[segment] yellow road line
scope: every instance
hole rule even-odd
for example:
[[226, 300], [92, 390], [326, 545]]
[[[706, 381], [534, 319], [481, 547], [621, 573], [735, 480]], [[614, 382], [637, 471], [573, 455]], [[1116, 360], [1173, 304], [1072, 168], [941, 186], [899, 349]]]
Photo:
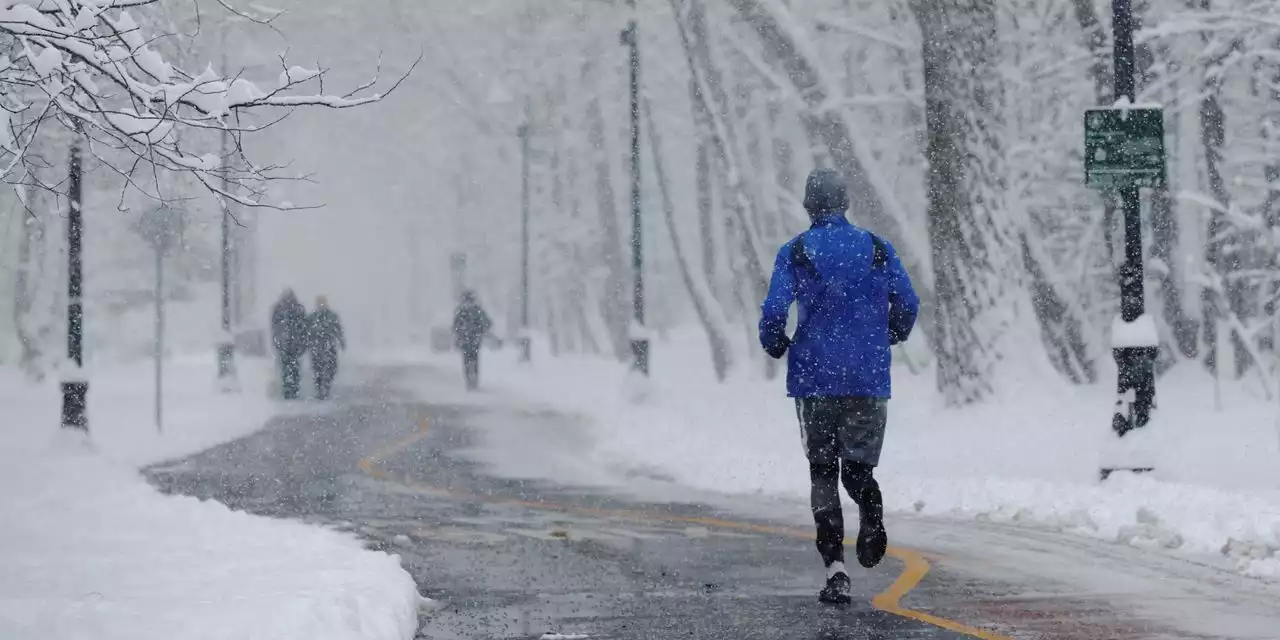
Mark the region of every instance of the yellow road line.
[[[492, 504], [589, 515], [644, 522], [663, 522], [700, 525], [712, 528], [760, 533], [807, 540], [813, 540], [812, 534], [801, 529], [781, 527], [699, 516], [684, 516], [635, 510], [596, 508], [528, 500], [498, 498], [426, 485], [415, 481], [406, 475], [397, 477], [379, 466], [380, 463], [402, 452], [428, 436], [428, 423], [424, 419], [413, 433], [361, 459], [357, 465], [360, 470], [371, 477], [396, 483], [406, 487], [451, 498]], [[884, 612], [984, 640], [1013, 640], [1013, 638], [905, 607], [901, 602], [924, 578], [930, 570], [930, 564], [923, 554], [906, 548], [890, 546], [887, 551], [888, 555], [903, 563], [905, 569], [886, 590], [874, 596], [871, 603], [873, 607]]]

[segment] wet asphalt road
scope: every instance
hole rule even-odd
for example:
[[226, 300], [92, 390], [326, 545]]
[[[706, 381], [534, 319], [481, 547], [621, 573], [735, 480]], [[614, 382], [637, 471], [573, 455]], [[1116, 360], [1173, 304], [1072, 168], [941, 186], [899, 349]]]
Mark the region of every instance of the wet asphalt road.
[[[481, 435], [470, 425], [486, 412], [505, 411], [501, 419], [516, 425], [556, 422], [558, 416], [504, 409], [422, 404], [394, 388], [405, 372], [383, 368], [364, 372], [362, 385], [339, 388], [332, 403], [299, 406], [254, 435], [181, 461], [149, 468], [146, 475], [162, 490], [212, 499], [254, 513], [316, 522], [357, 533], [372, 547], [400, 554], [423, 594], [441, 603], [439, 609], [422, 614], [421, 638], [538, 638], [546, 634], [584, 635], [591, 638], [704, 639], [800, 638], [813, 640], [960, 638], [983, 632], [990, 638], [1174, 638], [1147, 624], [1117, 624], [1115, 613], [1094, 602], [1019, 600], [1026, 588], [970, 576], [935, 565], [922, 580], [901, 559], [889, 558], [873, 571], [854, 570], [854, 604], [845, 608], [818, 604], [815, 595], [823, 577], [808, 532], [789, 523], [747, 518], [696, 499], [651, 503], [593, 488], [498, 477], [474, 456]], [[872, 604], [877, 595], [903, 601], [878, 608]]]

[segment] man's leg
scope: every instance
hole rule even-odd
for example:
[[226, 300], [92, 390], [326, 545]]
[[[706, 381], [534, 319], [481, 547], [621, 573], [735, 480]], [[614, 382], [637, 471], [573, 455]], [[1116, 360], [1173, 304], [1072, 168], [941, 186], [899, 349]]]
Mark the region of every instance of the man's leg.
[[286, 397], [287, 381], [287, 356], [281, 351], [277, 351], [276, 356], [277, 372], [279, 383], [279, 390], [281, 398]]
[[319, 380], [322, 385], [320, 388], [321, 399], [327, 399], [331, 392], [333, 381], [335, 380], [338, 366], [338, 356], [336, 348], [329, 348], [319, 355], [317, 362], [322, 371], [322, 375]]
[[856, 552], [860, 564], [869, 568], [878, 565], [887, 551], [887, 537], [883, 522], [883, 500], [881, 491], [873, 473], [880, 457], [887, 418], [886, 401], [876, 398], [845, 398], [841, 409], [839, 436], [842, 461], [841, 480], [847, 492], [859, 507], [860, 523]]
[[811, 506], [816, 528], [816, 545], [828, 574], [827, 584], [818, 597], [823, 601], [837, 603], [848, 602], [849, 581], [844, 565], [843, 541], [844, 537], [843, 517], [839, 493], [840, 465], [837, 444], [837, 425], [828, 400], [821, 398], [797, 399], [797, 410], [805, 452], [808, 459], [811, 479]]
[[313, 364], [314, 372], [313, 372], [316, 389], [317, 398], [321, 400], [327, 399], [328, 393], [328, 382], [330, 378], [329, 371], [329, 363], [323, 358], [317, 358]]
[[467, 388], [471, 390], [478, 388], [478, 353], [467, 348], [463, 353], [464, 376]]
[[292, 361], [291, 354], [283, 351], [280, 355], [281, 379], [281, 394], [284, 399], [291, 399]]
[[299, 393], [301, 369], [300, 368], [300, 354], [290, 353], [286, 357], [285, 370], [285, 397], [288, 399], [296, 399]]
[[843, 562], [843, 540], [844, 534], [843, 517], [838, 487], [839, 479], [839, 464], [811, 463], [809, 465], [811, 480], [811, 505], [816, 527], [816, 545], [825, 567], [830, 567], [837, 562]]

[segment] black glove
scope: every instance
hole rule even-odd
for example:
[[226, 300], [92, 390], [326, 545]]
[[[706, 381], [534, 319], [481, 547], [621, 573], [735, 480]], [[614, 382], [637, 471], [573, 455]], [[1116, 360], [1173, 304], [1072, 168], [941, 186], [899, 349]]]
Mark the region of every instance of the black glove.
[[791, 339], [784, 335], [781, 339], [766, 349], [766, 353], [774, 359], [779, 359], [786, 355], [787, 350], [791, 344]]
[[905, 333], [897, 331], [891, 327], [889, 331], [889, 342], [890, 346], [895, 346], [906, 341], [909, 336], [909, 332]]

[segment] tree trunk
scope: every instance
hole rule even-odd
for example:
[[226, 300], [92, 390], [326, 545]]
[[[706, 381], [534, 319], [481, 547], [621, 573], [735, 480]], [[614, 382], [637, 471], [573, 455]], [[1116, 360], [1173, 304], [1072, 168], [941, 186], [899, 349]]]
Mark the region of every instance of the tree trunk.
[[1072, 382], [1078, 384], [1096, 382], [1098, 377], [1094, 359], [1090, 356], [1087, 342], [1083, 333], [1083, 325], [1078, 310], [1068, 305], [1065, 297], [1058, 290], [1046, 269], [1050, 268], [1052, 263], [1036, 249], [1039, 240], [1024, 234], [1022, 238], [1023, 262], [1029, 273], [1032, 290], [1032, 302], [1035, 309], [1043, 343], [1052, 364]]
[[1076, 19], [1085, 36], [1085, 40], [1091, 59], [1089, 74], [1093, 81], [1096, 104], [1107, 105], [1112, 103], [1113, 88], [1114, 82], [1110, 62], [1111, 53], [1105, 28], [1098, 19], [1093, 0], [1071, 0]]
[[996, 297], [1002, 295], [997, 274], [1002, 247], [994, 227], [1002, 206], [1000, 191], [1003, 169], [997, 136], [1000, 126], [1002, 96], [996, 67], [998, 50], [994, 0], [911, 0], [922, 31], [928, 146], [929, 229], [932, 248], [936, 304], [934, 351], [938, 360], [938, 386], [949, 406], [982, 400], [991, 390], [995, 338], [1002, 327], [989, 311], [997, 306]]
[[678, 268], [695, 311], [707, 337], [714, 371], [718, 381], [723, 382], [732, 364], [732, 351], [726, 335], [726, 321], [717, 301], [704, 280], [699, 278], [699, 272], [693, 268], [682, 245], [676, 224], [674, 207], [662, 161], [661, 138], [653, 122], [648, 100], [644, 99], [645, 128], [648, 132], [654, 164], [654, 172], [662, 200], [665, 224], [669, 233]]
[[[1240, 249], [1229, 242], [1231, 231], [1226, 211], [1230, 208], [1230, 198], [1222, 172], [1222, 147], [1225, 141], [1225, 115], [1219, 99], [1221, 88], [1221, 65], [1225, 55], [1206, 67], [1204, 72], [1203, 95], [1199, 109], [1201, 132], [1209, 190], [1215, 204], [1210, 213], [1206, 249], [1206, 263], [1211, 272], [1210, 277], [1221, 284], [1201, 292], [1204, 315], [1205, 364], [1212, 372], [1217, 370], [1220, 345], [1217, 340], [1219, 330], [1218, 323], [1229, 315], [1241, 319], [1244, 293], [1243, 279], [1234, 277], [1240, 254]], [[1232, 340], [1235, 351], [1236, 375], [1243, 373], [1252, 362], [1240, 335], [1234, 331]], [[1201, 4], [1204, 9], [1209, 9], [1207, 0]]]
[[[739, 154], [739, 141], [730, 116], [733, 112], [722, 75], [712, 57], [701, 0], [671, 0], [691, 74], [697, 87], [694, 93], [695, 108], [710, 116], [711, 138], [727, 191], [727, 199], [741, 232], [742, 251], [746, 260], [747, 274], [752, 290], [762, 300], [768, 288], [767, 265], [771, 265], [752, 222], [758, 217], [755, 213], [758, 203], [749, 193], [743, 181], [745, 165]], [[685, 12], [677, 2], [681, 2], [688, 8]]]
[[[614, 189], [609, 149], [605, 133], [605, 124], [599, 97], [594, 92], [587, 104], [588, 141], [595, 157], [597, 206], [600, 219], [600, 257], [606, 269], [603, 295], [601, 299], [601, 314], [608, 329], [614, 356], [620, 360], [628, 359], [630, 351], [628, 332], [630, 279], [623, 250], [616, 196]], [[583, 65], [582, 74], [584, 81], [591, 77], [594, 70], [593, 63], [590, 57]], [[588, 83], [587, 91], [594, 91], [594, 83]]]
[[33, 248], [43, 246], [42, 225], [32, 210], [24, 206], [16, 267], [15, 272], [13, 318], [20, 353], [19, 364], [23, 371], [36, 380], [42, 379], [41, 363], [42, 355], [38, 335], [32, 329], [33, 319], [32, 314], [34, 307]]
[[[1194, 358], [1198, 351], [1197, 324], [1186, 312], [1183, 305], [1183, 264], [1178, 252], [1180, 230], [1175, 203], [1167, 184], [1153, 189], [1151, 203], [1152, 256], [1164, 266], [1154, 277], [1158, 278], [1156, 298], [1160, 301], [1163, 318], [1173, 335], [1173, 347], [1185, 357]], [[1136, 45], [1137, 88], [1140, 93], [1154, 83], [1155, 53], [1149, 43], [1143, 42]], [[1142, 22], [1149, 14], [1149, 2], [1141, 0], [1134, 7], [1135, 29], [1140, 28]], [[1169, 65], [1168, 73], [1176, 73], [1177, 62], [1172, 59], [1168, 47], [1164, 45], [1159, 52]], [[1169, 92], [1176, 97], [1177, 90]], [[1175, 127], [1178, 118], [1172, 118]]]
[[[1276, 251], [1280, 230], [1280, 155], [1272, 154], [1273, 160], [1265, 166], [1264, 175], [1267, 187], [1267, 194], [1262, 206], [1262, 214], [1272, 250], [1270, 254], [1268, 266], [1272, 275], [1264, 287], [1264, 316], [1273, 319], [1269, 337], [1264, 345], [1265, 349], [1274, 352], [1280, 349], [1280, 327], [1275, 320], [1277, 313], [1277, 298], [1280, 294], [1280, 251]], [[1280, 141], [1280, 65], [1273, 62], [1268, 64], [1270, 72], [1265, 78], [1270, 81], [1267, 93], [1267, 108], [1260, 136], [1273, 150]], [[1275, 49], [1280, 50], [1280, 39], [1273, 44]]]
[[713, 292], [717, 290], [718, 270], [715, 236], [712, 158], [710, 114], [705, 111], [706, 102], [701, 99], [699, 84], [695, 79], [690, 78], [690, 93], [697, 136], [695, 166], [695, 174], [698, 214], [698, 226], [701, 243], [701, 261], [702, 271]]

